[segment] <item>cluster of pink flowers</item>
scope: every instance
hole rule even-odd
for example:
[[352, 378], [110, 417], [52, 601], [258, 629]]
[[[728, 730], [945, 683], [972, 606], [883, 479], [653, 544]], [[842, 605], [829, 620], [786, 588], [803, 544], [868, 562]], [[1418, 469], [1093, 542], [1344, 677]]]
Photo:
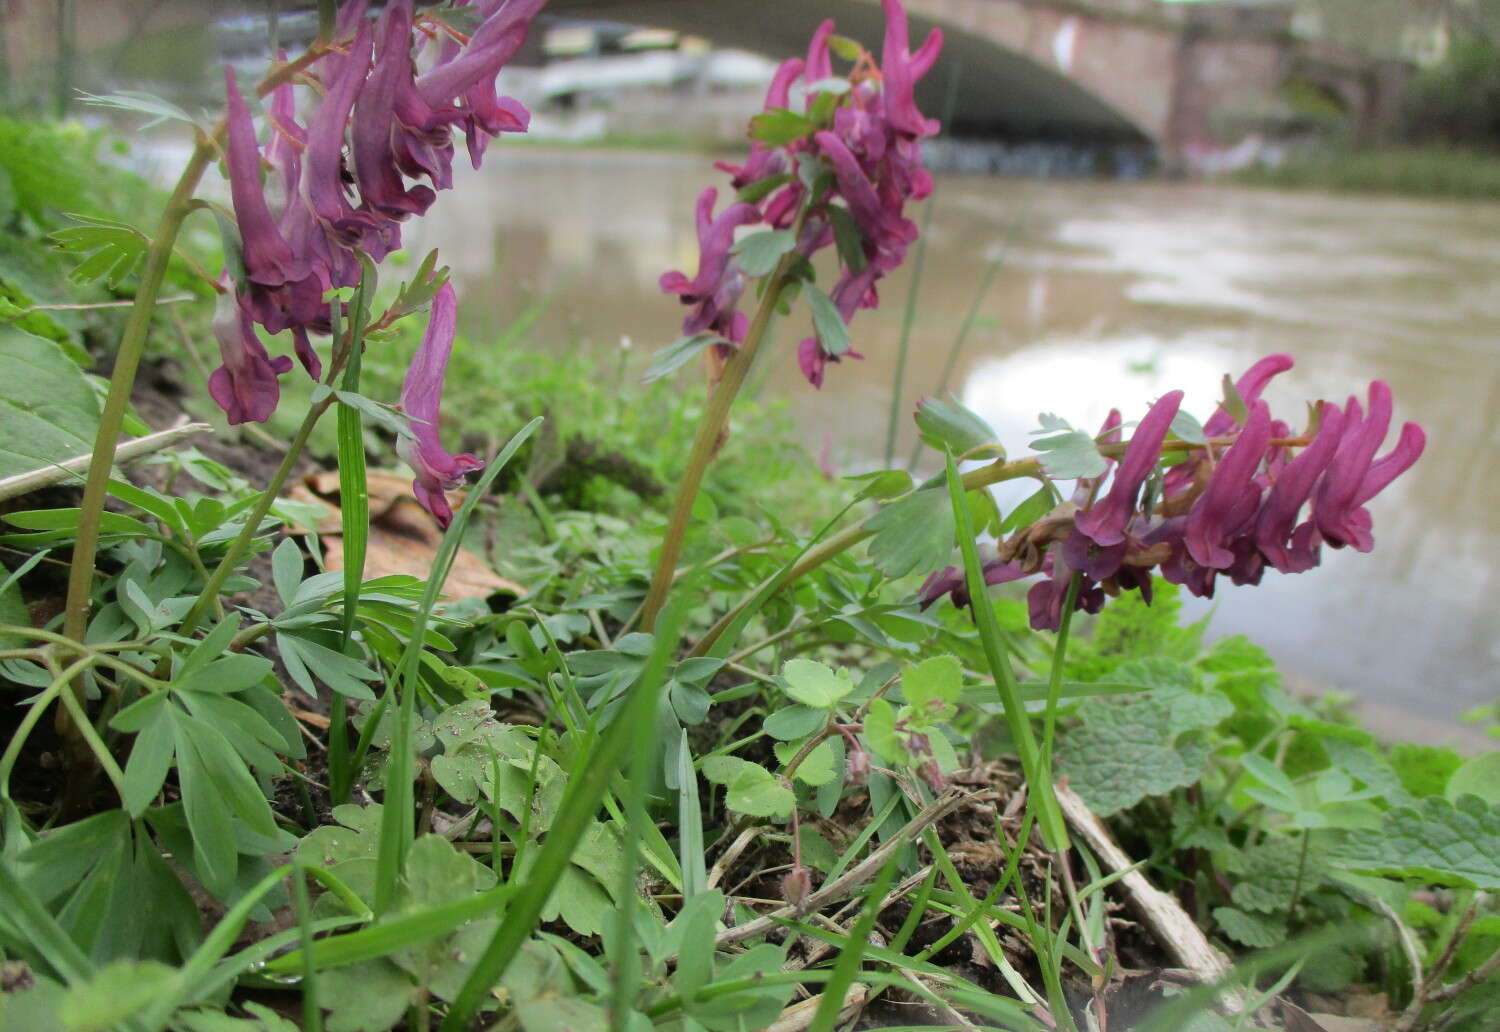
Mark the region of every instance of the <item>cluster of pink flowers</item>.
[[[1295, 438], [1286, 422], [1273, 418], [1261, 395], [1270, 379], [1293, 366], [1291, 357], [1275, 354], [1256, 363], [1235, 385], [1246, 408], [1239, 419], [1221, 406], [1203, 428], [1206, 444], [1186, 449], [1158, 475], [1167, 438], [1183, 397], [1180, 391], [1169, 392], [1152, 405], [1120, 457], [1107, 492], [1100, 493], [1109, 474], [1079, 483], [1072, 500], [1002, 544], [984, 567], [986, 584], [1000, 584], [1040, 573], [1048, 575], [1027, 593], [1031, 625], [1037, 629], [1057, 629], [1074, 574], [1080, 574], [1076, 608], [1097, 613], [1108, 595], [1135, 588], [1150, 600], [1152, 570], [1200, 597], [1212, 597], [1219, 574], [1239, 585], [1260, 583], [1267, 566], [1284, 573], [1300, 573], [1319, 565], [1322, 545], [1368, 552], [1373, 546], [1372, 519], [1364, 505], [1418, 460], [1426, 443], [1421, 427], [1406, 422], [1392, 450], [1377, 458], [1392, 418], [1392, 394], [1383, 380], [1370, 383], [1366, 406], [1352, 395], [1343, 406], [1321, 401], [1309, 429]], [[947, 593], [961, 606], [970, 602], [961, 570], [951, 567], [928, 578], [919, 595], [924, 607]], [[1114, 411], [1101, 432], [1103, 443], [1117, 442], [1121, 417]]]
[[[266, 105], [267, 141], [259, 144], [248, 105], [227, 69], [227, 168], [243, 253], [243, 276], [235, 281], [226, 271], [214, 326], [224, 364], [212, 374], [209, 390], [233, 423], [266, 421], [279, 403], [279, 377], [293, 366], [289, 356], [271, 357], [255, 331], [291, 332], [295, 352], [310, 376], [321, 376], [321, 362], [308, 337], [331, 332], [330, 291], [359, 283], [359, 251], [378, 263], [401, 246], [401, 222], [428, 209], [439, 190], [451, 188], [455, 131], [464, 132], [470, 162], [477, 168], [491, 136], [526, 130], [530, 114], [519, 102], [496, 95], [495, 77], [524, 41], [532, 19], [546, 0], [456, 0], [457, 6], [472, 6], [480, 20], [472, 35], [464, 35], [432, 14], [415, 15], [412, 0], [391, 0], [377, 20], [367, 18], [368, 0], [352, 0], [339, 11], [334, 47], [304, 73], [318, 102], [304, 125], [297, 118], [297, 86], [286, 82], [271, 94]], [[432, 323], [401, 396], [420, 444], [407, 450], [417, 474], [417, 493], [443, 523], [450, 514], [441, 493], [479, 465], [473, 456], [450, 456], [437, 441], [437, 404], [452, 338], [452, 291], [448, 287], [435, 304]]]
[[[915, 53], [910, 52], [907, 18], [899, 0], [883, 0], [887, 23], [881, 62], [863, 53], [846, 79], [834, 79], [830, 42], [835, 24], [827, 20], [815, 31], [806, 59], [791, 58], [780, 66], [767, 93], [766, 113], [788, 112], [792, 87], [801, 80], [806, 96], [807, 131], [788, 142], [771, 145], [757, 138], [744, 165], [720, 164], [737, 191], [772, 185], [756, 202], [738, 201], [714, 216], [718, 193], [713, 187], [702, 191], [696, 209], [701, 261], [695, 278], [676, 270], [662, 275], [661, 290], [677, 295], [690, 310], [683, 323], [684, 334], [715, 333], [733, 346], [743, 342], [749, 321], [737, 307], [749, 279], [730, 253], [738, 227], [761, 223], [774, 230], [796, 229], [795, 253], [807, 259], [836, 240], [831, 206], [841, 201], [859, 231], [859, 262], [846, 263], [830, 297], [846, 325], [857, 310], [878, 305], [877, 282], [901, 263], [918, 230], [902, 213], [906, 203], [930, 195], [933, 180], [922, 164], [920, 140], [938, 132], [938, 123], [922, 116], [914, 102], [914, 86], [933, 65], [942, 47], [942, 32], [934, 30]], [[821, 387], [826, 363], [857, 352], [830, 353], [815, 335], [800, 342], [799, 363], [809, 382]], [[833, 106], [817, 103], [829, 92], [838, 96]]]

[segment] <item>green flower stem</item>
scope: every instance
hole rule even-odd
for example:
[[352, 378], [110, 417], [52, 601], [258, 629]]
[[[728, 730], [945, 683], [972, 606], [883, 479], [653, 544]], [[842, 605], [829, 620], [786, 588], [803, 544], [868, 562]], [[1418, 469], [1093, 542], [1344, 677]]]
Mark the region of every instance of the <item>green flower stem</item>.
[[662, 545], [661, 552], [642, 610], [641, 629], [650, 633], [665, 602], [673, 581], [695, 501], [705, 473], [722, 442], [731, 407], [751, 368], [786, 284], [787, 274], [796, 255], [789, 251], [781, 259], [768, 280], [770, 284], [742, 343], [725, 364], [721, 378], [710, 394], [676, 497]]
[[[780, 587], [785, 588], [798, 579], [873, 535], [865, 521], [844, 529], [810, 550], [788, 570]], [[962, 474], [965, 491], [970, 491], [1011, 480], [1045, 476], [1039, 460], [1030, 459], [1007, 462], [1001, 459], [988, 466]], [[741, 613], [770, 582], [766, 581], [716, 622], [688, 654], [692, 657], [703, 656]], [[1123, 454], [1129, 443], [1099, 445], [1100, 455], [1119, 459]], [[1182, 441], [1168, 441], [1163, 446], [1163, 451], [1190, 451], [1204, 446]], [[1310, 439], [1306, 436], [1273, 440], [1271, 446], [1305, 447]], [[1209, 444], [1217, 446], [1233, 443], [1233, 438], [1217, 437], [1209, 440]]]
[[[183, 222], [195, 207], [194, 194], [205, 171], [218, 153], [225, 123], [220, 122], [212, 134], [201, 136], [166, 205], [145, 255], [141, 279], [116, 357], [94, 445], [80, 509], [80, 524], [71, 559], [64, 625], [65, 636], [82, 644], [86, 634], [105, 495], [126, 411], [164, 276]], [[92, 771], [92, 755], [86, 740], [73, 723], [66, 708], [59, 708], [55, 721], [70, 764]], [[262, 96], [291, 79], [324, 54], [325, 48], [317, 45], [295, 61], [275, 67], [257, 87]], [[81, 703], [82, 685], [76, 684], [70, 689]]]
[[244, 526], [203, 587], [198, 598], [184, 620], [178, 633], [184, 636], [191, 636], [205, 617], [212, 609], [224, 584], [243, 559], [267, 514], [277, 500], [284, 485], [289, 478], [319, 419], [337, 399], [331, 392], [327, 397], [311, 405], [276, 472], [251, 511]]
[[[833, 535], [820, 544], [810, 549], [787, 571], [782, 584], [785, 588], [808, 573], [872, 536], [875, 532], [868, 527], [868, 521], [861, 521]], [[1023, 460], [1007, 463], [1002, 460], [963, 475], [964, 490], [973, 490], [1009, 480], [1038, 476], [1041, 471], [1037, 460]], [[693, 657], [705, 655], [745, 608], [758, 596], [763, 585], [748, 595], [746, 599], [719, 619], [688, 654]]]
[[[91, 604], [91, 593], [105, 497], [126, 409], [149, 330], [152, 316], [175, 241], [184, 220], [193, 209], [193, 194], [214, 153], [211, 141], [201, 139], [169, 199], [146, 255], [141, 280], [116, 358], [94, 446], [80, 508], [80, 522], [70, 566], [64, 628], [65, 636], [77, 642], [84, 642]], [[56, 728], [63, 741], [71, 765], [91, 766], [91, 750], [65, 707], [56, 713]], [[70, 690], [81, 702], [82, 684], [77, 683]]]

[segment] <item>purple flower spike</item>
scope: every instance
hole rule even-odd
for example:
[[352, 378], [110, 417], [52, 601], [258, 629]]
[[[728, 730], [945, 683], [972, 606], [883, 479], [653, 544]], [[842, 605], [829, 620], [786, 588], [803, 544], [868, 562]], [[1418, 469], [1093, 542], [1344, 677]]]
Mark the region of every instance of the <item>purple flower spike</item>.
[[1306, 449], [1289, 463], [1276, 479], [1257, 517], [1254, 536], [1256, 544], [1268, 563], [1283, 573], [1303, 572], [1317, 565], [1319, 559], [1316, 540], [1308, 543], [1307, 535], [1303, 535], [1304, 547], [1298, 548], [1292, 538], [1298, 514], [1311, 496], [1317, 481], [1333, 457], [1341, 439], [1346, 416], [1338, 406], [1326, 403], [1321, 406], [1320, 425], [1317, 435]]
[[943, 36], [940, 30], [934, 29], [916, 54], [910, 54], [907, 16], [899, 0], [883, 0], [886, 19], [886, 31], [882, 56], [882, 68], [886, 117], [891, 126], [914, 137], [935, 135], [941, 127], [937, 121], [924, 118], [914, 105], [914, 84], [930, 69], [942, 47]]
[[467, 474], [482, 469], [484, 464], [473, 454], [452, 455], [443, 448], [439, 436], [440, 406], [444, 378], [455, 334], [456, 297], [452, 285], [446, 284], [434, 297], [428, 328], [404, 380], [398, 408], [411, 418], [416, 441], [403, 437], [397, 443], [397, 451], [417, 475], [412, 485], [418, 500], [445, 529], [451, 521], [452, 511], [444, 492], [458, 486]]
[[248, 422], [264, 423], [275, 410], [279, 400], [278, 376], [292, 368], [292, 359], [286, 356], [271, 358], [257, 336], [249, 313], [238, 304], [226, 276], [220, 283], [226, 290], [218, 299], [213, 324], [223, 363], [209, 378], [209, 393], [226, 413], [229, 424], [236, 425]]
[[1188, 515], [1185, 533], [1186, 549], [1200, 567], [1225, 570], [1235, 562], [1235, 555], [1224, 544], [1254, 513], [1259, 501], [1259, 489], [1253, 480], [1270, 440], [1270, 414], [1264, 402], [1255, 402], [1246, 426], [1220, 460], [1205, 491], [1194, 503]]
[[1079, 532], [1099, 546], [1108, 547], [1124, 544], [1126, 525], [1133, 513], [1141, 486], [1154, 470], [1167, 434], [1184, 395], [1180, 390], [1167, 393], [1153, 405], [1136, 429], [1121, 461], [1110, 490], [1106, 497], [1087, 512], [1080, 514], [1076, 524]]

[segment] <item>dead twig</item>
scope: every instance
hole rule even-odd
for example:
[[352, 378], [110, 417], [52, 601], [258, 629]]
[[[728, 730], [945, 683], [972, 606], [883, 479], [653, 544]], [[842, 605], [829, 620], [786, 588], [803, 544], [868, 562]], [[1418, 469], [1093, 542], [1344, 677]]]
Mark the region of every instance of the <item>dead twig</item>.
[[949, 791], [919, 812], [906, 826], [842, 875], [811, 893], [798, 906], [786, 905], [747, 923], [727, 929], [716, 938], [716, 946], [721, 947], [761, 936], [779, 928], [782, 921], [818, 909], [845, 896], [848, 891], [875, 876], [892, 853], [956, 808], [965, 798], [961, 792]]
[[[44, 467], [0, 479], [0, 500], [16, 497], [64, 481], [77, 479], [88, 470], [93, 456], [85, 454]], [[115, 462], [122, 463], [168, 448], [189, 437], [213, 430], [207, 423], [189, 423], [184, 425], [150, 434], [121, 444], [115, 451]]]
[[[1119, 880], [1129, 900], [1173, 959], [1202, 982], [1213, 984], [1224, 981], [1233, 973], [1228, 958], [1209, 943], [1205, 935], [1174, 897], [1158, 889], [1139, 871], [1115, 842], [1109, 832], [1078, 795], [1063, 783], [1055, 787], [1058, 801], [1068, 822], [1105, 865], [1114, 872], [1128, 871]], [[1244, 993], [1237, 989], [1225, 989], [1220, 998], [1221, 1009], [1237, 1015], [1245, 1009]]]

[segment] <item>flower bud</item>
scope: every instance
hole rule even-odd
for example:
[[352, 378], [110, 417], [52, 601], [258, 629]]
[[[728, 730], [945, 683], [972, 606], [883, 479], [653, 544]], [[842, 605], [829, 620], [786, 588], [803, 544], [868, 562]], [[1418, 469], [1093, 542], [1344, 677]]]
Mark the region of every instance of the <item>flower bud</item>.
[[871, 766], [869, 753], [859, 748], [849, 754], [847, 762], [846, 784], [855, 787], [865, 786], [868, 782]]
[[783, 897], [788, 904], [795, 906], [800, 905], [812, 891], [811, 877], [807, 868], [798, 864], [782, 878], [782, 889]]

